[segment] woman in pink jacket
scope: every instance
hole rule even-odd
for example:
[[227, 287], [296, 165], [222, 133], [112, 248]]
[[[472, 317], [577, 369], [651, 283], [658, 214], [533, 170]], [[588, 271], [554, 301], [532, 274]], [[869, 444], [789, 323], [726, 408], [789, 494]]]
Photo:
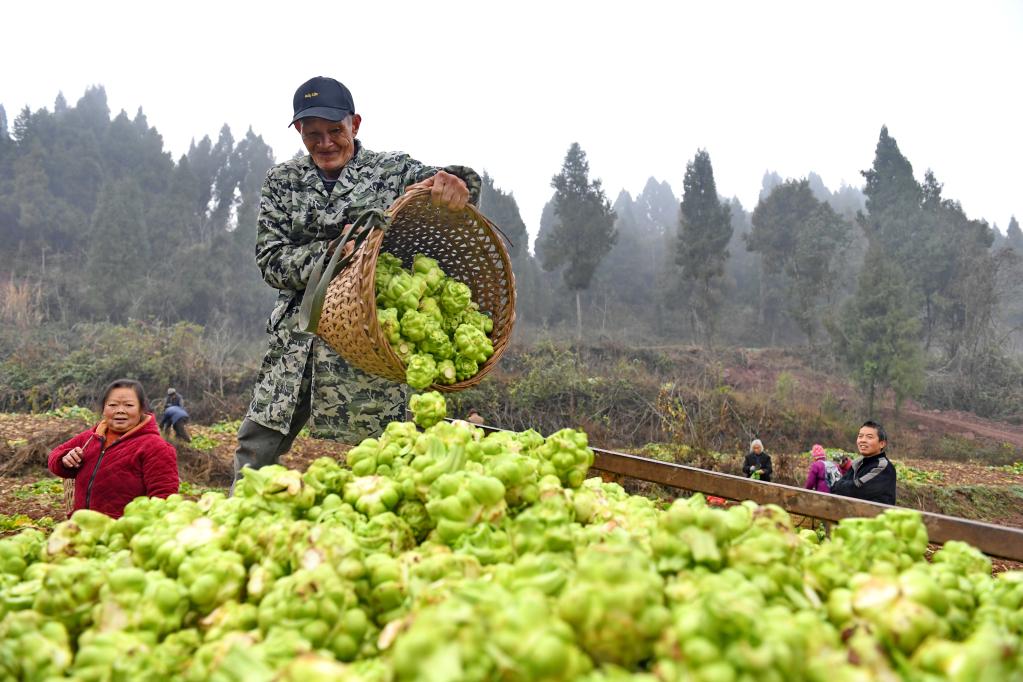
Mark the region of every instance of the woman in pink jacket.
[[826, 461], [826, 453], [822, 445], [818, 444], [814, 444], [811, 451], [813, 461], [809, 469], [806, 483], [804, 487], [811, 490], [815, 490], [819, 492], [830, 492], [830, 486], [827, 480], [825, 459]]

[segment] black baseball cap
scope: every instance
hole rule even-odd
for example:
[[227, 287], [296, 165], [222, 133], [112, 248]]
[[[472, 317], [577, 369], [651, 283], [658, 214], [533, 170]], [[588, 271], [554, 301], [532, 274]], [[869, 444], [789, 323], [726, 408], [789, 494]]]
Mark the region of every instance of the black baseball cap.
[[290, 125], [303, 118], [310, 117], [316, 117], [334, 121], [340, 121], [355, 112], [352, 95], [348, 88], [338, 81], [332, 78], [319, 76], [311, 79], [302, 84], [296, 91], [293, 99], [294, 115]]

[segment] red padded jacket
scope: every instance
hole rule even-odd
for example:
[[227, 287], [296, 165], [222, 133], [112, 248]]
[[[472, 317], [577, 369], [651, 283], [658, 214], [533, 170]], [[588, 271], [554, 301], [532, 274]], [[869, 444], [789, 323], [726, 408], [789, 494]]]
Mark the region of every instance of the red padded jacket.
[[[139, 496], [165, 497], [179, 491], [179, 480], [175, 448], [161, 437], [153, 414], [147, 414], [141, 424], [104, 447], [105, 421], [56, 447], [48, 456], [48, 468], [57, 476], [76, 479], [73, 510], [90, 509], [102, 512], [115, 518], [122, 516], [126, 504]], [[60, 459], [72, 449], [79, 446], [83, 448], [81, 465], [77, 468], [66, 468]]]

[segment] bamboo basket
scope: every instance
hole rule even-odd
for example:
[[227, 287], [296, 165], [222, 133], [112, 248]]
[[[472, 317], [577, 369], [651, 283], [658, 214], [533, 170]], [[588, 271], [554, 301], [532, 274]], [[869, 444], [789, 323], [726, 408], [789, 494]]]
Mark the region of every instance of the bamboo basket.
[[474, 377], [448, 385], [433, 383], [429, 389], [445, 392], [455, 392], [475, 386], [492, 370], [508, 346], [515, 319], [515, 282], [508, 251], [494, 224], [470, 204], [458, 212], [431, 205], [429, 188], [415, 188], [402, 195], [385, 214], [387, 219], [383, 229], [374, 229], [359, 243], [346, 266], [336, 274], [327, 287], [316, 331], [345, 361], [365, 372], [401, 383], [405, 381], [405, 365], [391, 348], [379, 325], [376, 312], [375, 271], [378, 255], [382, 251], [394, 254], [410, 269], [414, 255], [421, 253], [435, 259], [446, 274], [468, 285], [481, 312], [489, 313], [493, 320], [492, 341], [494, 352]]
[[75, 490], [75, 479], [71, 478], [62, 478], [63, 486], [63, 497], [64, 509], [67, 517], [70, 518], [72, 514], [73, 510]]

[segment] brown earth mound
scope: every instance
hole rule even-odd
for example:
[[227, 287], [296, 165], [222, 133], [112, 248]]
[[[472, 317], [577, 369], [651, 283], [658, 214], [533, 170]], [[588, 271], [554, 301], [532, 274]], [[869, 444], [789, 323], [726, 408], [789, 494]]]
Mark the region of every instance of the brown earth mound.
[[58, 419], [47, 421], [31, 416], [23, 421], [8, 418], [14, 415], [0, 415], [5, 418], [0, 421], [0, 477], [47, 474], [47, 456], [53, 448], [76, 435], [86, 428], [83, 424], [68, 420]]

